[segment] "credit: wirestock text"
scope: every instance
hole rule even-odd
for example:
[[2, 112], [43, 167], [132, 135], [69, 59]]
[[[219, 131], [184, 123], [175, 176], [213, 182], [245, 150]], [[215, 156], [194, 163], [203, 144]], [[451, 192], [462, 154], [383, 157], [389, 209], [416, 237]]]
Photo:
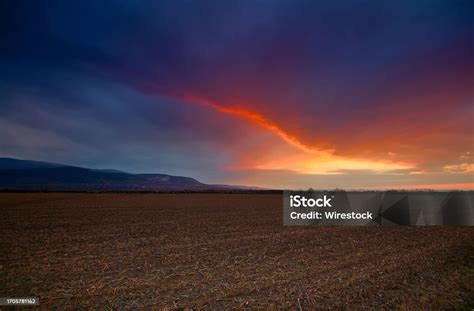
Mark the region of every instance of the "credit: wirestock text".
[[[372, 212], [367, 211], [362, 213], [360, 212], [340, 212], [328, 209], [336, 208], [333, 204], [334, 195], [328, 195], [326, 194], [315, 196], [311, 193], [306, 194], [295, 194], [289, 196], [289, 207], [296, 210], [290, 211], [289, 216], [290, 220], [372, 220], [374, 217]], [[312, 210], [315, 208], [322, 208], [322, 210]]]
[[472, 225], [474, 212], [473, 201], [473, 192], [465, 192], [455, 191], [451, 192], [433, 191], [345, 191], [341, 190], [327, 191], [312, 191], [284, 191], [283, 200], [283, 224], [288, 225], [391, 225], [415, 225], [419, 226], [434, 225]]

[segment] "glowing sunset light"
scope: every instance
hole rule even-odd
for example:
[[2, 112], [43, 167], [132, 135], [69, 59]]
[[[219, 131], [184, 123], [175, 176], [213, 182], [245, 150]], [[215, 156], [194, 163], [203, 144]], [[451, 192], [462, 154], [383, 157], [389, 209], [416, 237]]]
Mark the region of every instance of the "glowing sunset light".
[[404, 163], [373, 161], [352, 159], [348, 159], [332, 155], [328, 155], [324, 157], [314, 158], [309, 155], [302, 154], [291, 157], [270, 161], [256, 166], [257, 169], [268, 170], [284, 170], [293, 171], [302, 174], [343, 174], [353, 170], [371, 171], [377, 173], [388, 172], [398, 170], [406, 170], [414, 168], [413, 164]]
[[340, 174], [345, 170], [366, 170], [376, 172], [386, 172], [396, 170], [403, 170], [415, 168], [413, 164], [405, 163], [399, 163], [391, 161], [373, 161], [357, 159], [350, 159], [334, 155], [334, 150], [321, 150], [305, 145], [297, 138], [287, 133], [284, 129], [261, 114], [237, 107], [227, 107], [221, 104], [204, 99], [191, 96], [188, 96], [183, 99], [188, 102], [208, 107], [219, 112], [243, 118], [271, 132], [279, 137], [291, 146], [300, 151], [300, 153], [293, 155], [288, 155], [280, 159], [273, 159], [261, 164], [257, 164], [252, 168], [264, 170], [285, 170], [297, 172], [303, 174]]

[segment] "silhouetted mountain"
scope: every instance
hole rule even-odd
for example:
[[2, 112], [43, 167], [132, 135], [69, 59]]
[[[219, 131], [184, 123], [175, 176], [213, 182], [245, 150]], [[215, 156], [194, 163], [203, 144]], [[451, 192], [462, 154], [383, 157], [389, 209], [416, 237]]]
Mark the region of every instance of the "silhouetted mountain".
[[190, 191], [229, 189], [244, 189], [240, 187], [213, 185], [204, 184], [192, 178], [159, 174], [134, 174], [113, 170], [92, 169], [65, 165], [45, 162], [31, 161], [6, 158], [0, 158], [0, 189], [19, 190], [48, 190], [53, 191], [57, 190], [94, 191], [181, 191], [192, 190]]

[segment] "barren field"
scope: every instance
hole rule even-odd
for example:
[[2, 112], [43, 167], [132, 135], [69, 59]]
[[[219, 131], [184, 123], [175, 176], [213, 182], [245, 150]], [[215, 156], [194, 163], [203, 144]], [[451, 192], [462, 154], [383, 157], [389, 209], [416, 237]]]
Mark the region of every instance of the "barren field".
[[1, 193], [0, 198], [0, 297], [23, 296], [36, 296], [40, 298], [40, 308], [49, 309], [54, 306], [60, 309], [75, 307], [99, 309], [147, 308], [170, 309], [182, 307], [205, 308], [237, 308], [350, 309], [471, 309], [473, 305], [474, 281], [474, 227], [283, 227], [282, 222], [282, 197], [278, 194], [30, 194]]

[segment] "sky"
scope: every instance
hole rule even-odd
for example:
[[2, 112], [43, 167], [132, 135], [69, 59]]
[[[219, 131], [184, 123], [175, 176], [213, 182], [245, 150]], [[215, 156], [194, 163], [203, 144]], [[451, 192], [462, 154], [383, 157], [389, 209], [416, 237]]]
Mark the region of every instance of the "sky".
[[391, 188], [474, 189], [474, 2], [470, 0], [334, 1], [299, 0], [153, 1], [23, 1], [7, 0], [0, 3], [0, 156], [62, 163], [97, 168], [112, 168], [137, 173], [161, 173], [194, 177], [203, 182], [294, 189], [316, 188], [379, 189]]

